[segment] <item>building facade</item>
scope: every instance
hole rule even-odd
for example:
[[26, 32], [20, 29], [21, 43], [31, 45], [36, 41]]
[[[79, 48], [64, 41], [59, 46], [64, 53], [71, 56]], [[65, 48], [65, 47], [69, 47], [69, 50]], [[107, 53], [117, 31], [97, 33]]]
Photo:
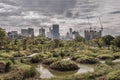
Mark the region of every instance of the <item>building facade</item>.
[[21, 29], [21, 35], [25, 37], [30, 37], [34, 36], [34, 29], [33, 28], [30, 28], [26, 29]]
[[39, 35], [45, 37], [45, 29], [41, 28], [40, 30], [39, 28]]
[[84, 33], [85, 38], [86, 40], [90, 40], [102, 37], [103, 28], [100, 29], [102, 30], [96, 31], [96, 29], [94, 29], [90, 28], [89, 30], [85, 30]]
[[52, 27], [52, 35], [53, 39], [59, 39], [60, 37], [59, 29], [59, 25], [58, 24], [54, 24]]
[[16, 31], [12, 31], [7, 33], [7, 37], [10, 39], [17, 38], [18, 36], [18, 32]]

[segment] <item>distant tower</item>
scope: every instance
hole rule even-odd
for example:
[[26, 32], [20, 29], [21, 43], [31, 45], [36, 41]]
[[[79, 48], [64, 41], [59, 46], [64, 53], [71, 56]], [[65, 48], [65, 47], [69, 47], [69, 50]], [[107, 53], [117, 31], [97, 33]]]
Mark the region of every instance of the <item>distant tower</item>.
[[72, 28], [68, 29], [70, 30], [70, 33], [72, 33]]
[[45, 29], [41, 28], [40, 30], [39, 28], [39, 35], [45, 37]]
[[70, 31], [69, 35], [71, 40], [73, 39], [73, 31], [71, 27], [69, 30]]
[[32, 28], [28, 28], [28, 33], [29, 37], [34, 37], [34, 29]]
[[21, 35], [25, 37], [28, 37], [29, 36], [28, 31], [27, 29], [21, 29]]
[[89, 31], [92, 31], [92, 27], [88, 28], [91, 30]]
[[54, 24], [52, 27], [52, 33], [53, 39], [59, 39], [60, 38], [59, 29], [59, 25], [58, 24]]

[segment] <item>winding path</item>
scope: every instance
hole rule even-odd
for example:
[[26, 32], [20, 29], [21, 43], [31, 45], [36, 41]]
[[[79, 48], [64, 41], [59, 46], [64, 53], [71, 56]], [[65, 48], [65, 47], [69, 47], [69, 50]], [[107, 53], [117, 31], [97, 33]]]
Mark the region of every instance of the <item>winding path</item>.
[[34, 53], [32, 54], [27, 56], [21, 57], [14, 57], [14, 59], [18, 59], [29, 58], [36, 56], [36, 55], [40, 53]]

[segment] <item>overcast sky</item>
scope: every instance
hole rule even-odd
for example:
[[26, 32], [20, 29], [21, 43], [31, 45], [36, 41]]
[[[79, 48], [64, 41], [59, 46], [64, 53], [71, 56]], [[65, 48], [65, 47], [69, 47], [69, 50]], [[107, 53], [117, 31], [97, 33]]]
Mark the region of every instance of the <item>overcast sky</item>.
[[60, 30], [61, 34], [64, 34], [71, 27], [75, 30], [81, 31], [81, 35], [82, 34], [84, 29], [88, 29], [89, 28], [89, 24], [88, 26], [86, 17], [89, 16], [90, 20], [90, 21], [93, 25], [93, 27], [98, 28], [100, 28], [99, 19], [98, 21], [98, 16], [100, 16], [105, 30], [104, 29], [104, 34], [111, 34], [116, 35], [120, 34], [120, 8], [119, 3], [120, 5], [120, 0], [0, 0], [0, 26], [4, 28], [8, 30], [6, 31], [16, 30], [20, 31], [21, 28], [34, 27], [36, 27], [35, 28], [37, 32], [38, 27], [42, 27], [40, 26], [46, 27], [46, 29], [52, 25], [53, 24], [59, 23], [60, 25]]

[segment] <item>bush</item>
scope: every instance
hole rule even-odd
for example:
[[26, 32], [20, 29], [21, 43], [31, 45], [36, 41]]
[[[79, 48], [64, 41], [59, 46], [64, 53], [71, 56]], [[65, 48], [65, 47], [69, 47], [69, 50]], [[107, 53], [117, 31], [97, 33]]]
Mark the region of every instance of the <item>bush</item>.
[[39, 49], [36, 48], [32, 50], [32, 53], [39, 53]]
[[120, 53], [115, 53], [113, 54], [114, 58], [115, 59], [116, 59], [120, 58]]
[[32, 78], [36, 76], [37, 72], [35, 68], [29, 65], [23, 64], [19, 63], [21, 64], [15, 65], [13, 70], [6, 74], [2, 74], [4, 75], [0, 76], [0, 80], [26, 80], [28, 78]]
[[58, 61], [60, 59], [54, 58], [49, 58], [43, 61], [43, 63], [47, 65], [49, 65], [53, 63], [54, 62]]
[[75, 61], [79, 58], [83, 56], [81, 55], [77, 55], [79, 54], [75, 55], [72, 57], [72, 60], [76, 60]]
[[77, 62], [85, 64], [95, 64], [99, 62], [98, 60], [93, 57], [83, 56], [82, 56], [76, 60]]
[[19, 51], [12, 56], [17, 57], [21, 57], [25, 56], [25, 54]]
[[41, 59], [38, 55], [33, 57], [32, 57], [30, 61], [32, 62], [30, 63], [37, 63], [41, 61]]
[[98, 64], [100, 65], [96, 65], [95, 68], [94, 74], [96, 77], [103, 76], [106, 74], [108, 74], [111, 70], [112, 72], [112, 67], [108, 66], [110, 65], [102, 64]]
[[36, 69], [33, 67], [31, 67], [25, 71], [24, 74], [24, 78], [34, 77], [36, 74]]
[[5, 72], [9, 72], [11, 67], [11, 63], [9, 62], [7, 62], [5, 68]]
[[116, 71], [114, 71], [109, 73], [107, 76], [108, 80], [120, 80], [120, 70]]
[[58, 61], [51, 64], [50, 67], [52, 69], [60, 71], [69, 71], [78, 70], [79, 68], [77, 64], [71, 61], [61, 60], [62, 61]]
[[102, 60], [113, 59], [115, 58], [111, 55], [109, 54], [101, 54], [103, 55], [99, 55], [98, 58]]
[[108, 65], [114, 65], [114, 61], [113, 63], [112, 60], [107, 60], [104, 62]]

